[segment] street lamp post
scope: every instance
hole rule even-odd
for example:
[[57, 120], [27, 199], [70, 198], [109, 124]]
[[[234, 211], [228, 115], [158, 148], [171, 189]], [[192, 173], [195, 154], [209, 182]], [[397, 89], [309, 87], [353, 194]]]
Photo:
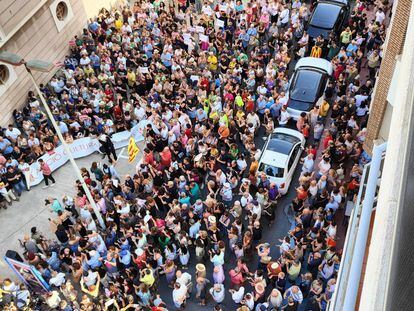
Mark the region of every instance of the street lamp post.
[[46, 72], [50, 72], [53, 67], [52, 63], [39, 60], [33, 60], [26, 62], [18, 55], [2, 51], [0, 54], [0, 61], [7, 63], [14, 66], [19, 66], [23, 65], [28, 73], [31, 81], [37, 93], [50, 120], [67, 155], [87, 197], [91, 205], [101, 227], [105, 230], [105, 223], [92, 195], [80, 172], [80, 170], [75, 161], [68, 145], [63, 137], [59, 127], [56, 122], [52, 113], [32, 74], [32, 70], [37, 71]]

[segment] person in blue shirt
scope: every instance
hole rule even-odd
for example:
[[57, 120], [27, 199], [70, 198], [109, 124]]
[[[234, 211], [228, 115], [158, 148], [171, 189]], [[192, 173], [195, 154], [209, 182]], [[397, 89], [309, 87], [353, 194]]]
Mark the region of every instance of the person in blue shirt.
[[119, 261], [123, 264], [125, 268], [128, 268], [130, 266], [131, 262], [131, 254], [129, 250], [125, 249], [123, 249], [119, 254], [120, 256]]
[[100, 69], [100, 65], [101, 65], [100, 61], [100, 57], [94, 52], [92, 52], [89, 58], [90, 58], [91, 62], [92, 65], [94, 70], [97, 71]]
[[51, 255], [47, 260], [47, 262], [52, 269], [56, 271], [60, 271], [60, 266], [61, 262], [56, 252], [53, 251], [51, 254]]
[[94, 21], [93, 22], [89, 24], [89, 30], [94, 33], [96, 33], [99, 27], [101, 26], [99, 24], [96, 20]]
[[282, 105], [277, 102], [274, 102], [270, 107], [270, 111], [273, 118], [275, 119], [279, 118], [282, 106]]
[[201, 108], [200, 107], [197, 111], [196, 116], [197, 121], [201, 122], [207, 119], [207, 113]]
[[251, 24], [249, 29], [247, 30], [247, 34], [250, 36], [256, 36], [257, 34], [257, 30], [254, 26], [254, 24]]
[[68, 133], [69, 131], [67, 124], [64, 122], [62, 122], [62, 118], [60, 117], [58, 117], [58, 126], [62, 134]]
[[242, 31], [239, 36], [239, 38], [242, 42], [242, 45], [244, 49], [248, 49], [247, 48], [249, 44], [250, 36], [247, 32], [243, 31]]
[[271, 96], [269, 96], [269, 97], [266, 104], [266, 109], [269, 109], [270, 110], [275, 101], [273, 97]]
[[190, 193], [191, 203], [194, 204], [200, 197], [200, 189], [199, 185], [195, 182], [192, 182], [190, 185]]
[[237, 1], [237, 5], [236, 3], [235, 9], [238, 13], [243, 11], [244, 9], [244, 7], [242, 1]]
[[179, 200], [178, 200], [180, 204], [187, 204], [187, 206], [191, 205], [190, 200], [191, 200], [190, 196], [187, 195], [186, 192], [182, 192], [181, 191], [180, 196]]
[[346, 55], [349, 57], [353, 56], [356, 52], [358, 49], [358, 47], [355, 40], [352, 40], [351, 43], [349, 43], [346, 49]]
[[148, 42], [143, 45], [143, 49], [148, 59], [152, 59], [153, 55], [153, 47], [151, 43], [149, 42]]
[[102, 264], [102, 262], [100, 260], [100, 255], [96, 250], [92, 250], [86, 255], [90, 258], [86, 260], [86, 264], [92, 269], [95, 269], [101, 266]]
[[0, 151], [6, 158], [9, 155], [13, 152], [13, 148], [9, 139], [5, 138], [1, 136], [0, 137]]
[[257, 112], [258, 112], [260, 117], [264, 117], [262, 116], [264, 115], [267, 103], [267, 100], [265, 96], [260, 95], [257, 101]]
[[165, 67], [170, 68], [171, 68], [172, 64], [172, 55], [171, 53], [167, 51], [168, 52], [166, 52], [161, 55], [161, 59]]

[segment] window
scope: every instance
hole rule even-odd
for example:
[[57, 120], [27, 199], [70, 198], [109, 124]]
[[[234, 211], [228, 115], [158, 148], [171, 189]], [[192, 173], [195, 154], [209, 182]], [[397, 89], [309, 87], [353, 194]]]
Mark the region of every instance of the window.
[[65, 2], [62, 1], [58, 3], [56, 7], [56, 16], [58, 20], [63, 21], [67, 17], [68, 13], [68, 8]]
[[69, 1], [70, 0], [54, 0], [49, 7], [56, 25], [58, 32], [60, 32], [73, 17], [74, 16], [71, 5]]
[[284, 174], [284, 169], [263, 163], [261, 163], [259, 168], [258, 171], [263, 172], [265, 172], [267, 176], [278, 178], [282, 178]]
[[301, 145], [299, 144], [297, 144], [294, 148], [292, 152], [291, 156], [289, 160], [288, 167], [288, 171], [290, 171], [292, 167], [292, 165], [293, 165], [300, 150]]
[[266, 150], [268, 150], [280, 153], [287, 155], [289, 154], [294, 144], [296, 144], [300, 140], [296, 137], [288, 134], [282, 133], [272, 133], [267, 147]]
[[16, 74], [12, 66], [4, 63], [0, 63], [0, 96], [2, 96], [16, 80], [17, 78]]
[[0, 65], [0, 85], [3, 85], [7, 84], [8, 79], [9, 81], [10, 73], [8, 67], [5, 65]]

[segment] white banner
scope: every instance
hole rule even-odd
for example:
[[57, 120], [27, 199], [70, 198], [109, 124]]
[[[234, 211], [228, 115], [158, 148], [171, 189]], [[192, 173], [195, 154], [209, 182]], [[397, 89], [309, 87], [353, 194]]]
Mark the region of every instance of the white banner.
[[[146, 125], [150, 123], [148, 120], [143, 120], [131, 129], [131, 131], [125, 131], [113, 134], [111, 138], [115, 148], [116, 149], [122, 148], [128, 145], [130, 136], [133, 135], [136, 142], [143, 141], [144, 139], [143, 132]], [[84, 137], [76, 140], [71, 144], [68, 145], [74, 158], [79, 158], [87, 156], [95, 152], [99, 152], [99, 148], [101, 145], [97, 138]], [[65, 164], [69, 159], [62, 145], [60, 145], [52, 151], [39, 158], [48, 164], [52, 172]], [[43, 176], [40, 170], [40, 166], [38, 162], [36, 162], [30, 165], [30, 174], [29, 181], [31, 187], [42, 182]]]

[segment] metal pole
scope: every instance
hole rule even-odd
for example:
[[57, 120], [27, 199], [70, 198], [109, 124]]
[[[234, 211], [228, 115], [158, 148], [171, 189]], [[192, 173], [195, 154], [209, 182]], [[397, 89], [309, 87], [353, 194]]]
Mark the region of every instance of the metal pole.
[[45, 99], [42, 94], [32, 74], [30, 69], [25, 66], [26, 70], [27, 71], [34, 86], [39, 96], [45, 110], [57, 134], [59, 139], [62, 144], [67, 155], [79, 180], [86, 195], [91, 205], [100, 225], [102, 229], [106, 229], [105, 223], [99, 210], [95, 203], [94, 199], [87, 185], [84, 180], [69, 148], [66, 142], [61, 133], [60, 129], [56, 123], [56, 122]]
[[383, 152], [386, 150], [387, 142], [380, 145], [374, 145], [373, 152], [369, 174], [367, 182], [365, 195], [362, 204], [362, 210], [352, 259], [346, 293], [344, 299], [344, 304], [342, 310], [354, 310], [356, 303], [364, 258], [365, 256], [366, 244], [368, 236], [371, 218], [373, 203], [374, 203], [379, 172], [381, 165]]
[[346, 293], [348, 281], [349, 274], [349, 270], [351, 266], [355, 244], [356, 236], [358, 232], [358, 226], [360, 211], [362, 207], [361, 204], [362, 193], [365, 186], [366, 180], [367, 168], [371, 166], [371, 163], [367, 163], [364, 167], [362, 176], [360, 181], [360, 185], [356, 202], [350, 216], [349, 221], [346, 237], [343, 249], [343, 255], [341, 260], [340, 267], [338, 273], [337, 282], [333, 297], [329, 302], [327, 310], [333, 311], [341, 307]]

